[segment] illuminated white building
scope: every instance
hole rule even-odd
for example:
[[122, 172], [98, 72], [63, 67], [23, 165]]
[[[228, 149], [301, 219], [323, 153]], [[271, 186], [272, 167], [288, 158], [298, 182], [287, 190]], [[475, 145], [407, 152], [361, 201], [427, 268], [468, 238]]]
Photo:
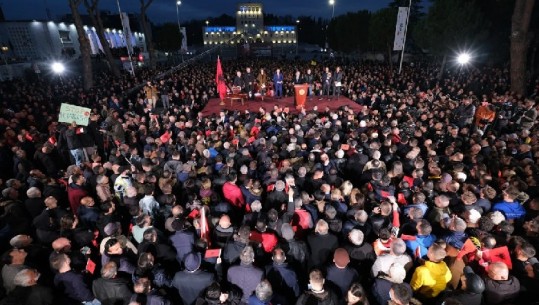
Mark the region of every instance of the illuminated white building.
[[[41, 21], [5, 21], [0, 23], [0, 46], [6, 59], [15, 59], [19, 61], [30, 61], [64, 57], [72, 57], [77, 58], [80, 54], [80, 47], [78, 39], [78, 35], [74, 24], [60, 23]], [[126, 42], [122, 30], [114, 29], [106, 29], [105, 34], [106, 39], [111, 48], [122, 48], [126, 47]], [[84, 29], [88, 37], [90, 43], [92, 55], [98, 54], [102, 52], [102, 46], [98, 38], [94, 27], [85, 26]], [[132, 45], [138, 47], [143, 53], [146, 49], [144, 33], [133, 32], [131, 39]]]
[[219, 45], [232, 45], [240, 43], [271, 43], [275, 47], [296, 47], [297, 41], [297, 30], [296, 26], [280, 26], [264, 25], [263, 10], [263, 5], [260, 3], [238, 3], [236, 13], [236, 27], [228, 26], [207, 26], [203, 28], [203, 37], [204, 45], [208, 47]]

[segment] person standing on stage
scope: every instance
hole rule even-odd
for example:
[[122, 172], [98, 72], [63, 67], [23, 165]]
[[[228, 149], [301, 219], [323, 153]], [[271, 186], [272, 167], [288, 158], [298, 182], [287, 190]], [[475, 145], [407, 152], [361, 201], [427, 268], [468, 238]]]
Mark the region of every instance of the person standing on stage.
[[283, 76], [280, 70], [281, 69], [277, 69], [273, 77], [274, 86], [275, 94], [276, 98], [282, 98], [283, 90]]
[[312, 73], [311, 69], [308, 69], [306, 74], [304, 76], [304, 83], [307, 83], [309, 87], [308, 88], [308, 96], [314, 95], [313, 94], [313, 88], [314, 80], [314, 76]]
[[329, 70], [329, 67], [327, 67], [326, 66], [325, 71], [322, 76], [322, 96], [318, 99], [321, 100], [325, 96], [327, 96], [328, 100], [330, 99], [330, 91], [333, 84], [333, 81], [332, 74]]
[[254, 99], [254, 87], [255, 79], [249, 67], [247, 67], [246, 70], [246, 72], [243, 78], [245, 86], [245, 90], [248, 95], [249, 100], [250, 99]]
[[338, 100], [340, 96], [341, 87], [342, 87], [343, 72], [342, 72], [340, 67], [337, 67], [333, 76], [333, 81], [332, 83], [333, 87], [332, 89], [333, 93], [333, 97], [337, 97]]
[[236, 75], [233, 81], [233, 85], [234, 87], [238, 87], [242, 90], [246, 89], [245, 88], [245, 82], [243, 77], [241, 71], [237, 71], [236, 74]]
[[261, 96], [262, 100], [263, 100], [266, 93], [267, 79], [267, 75], [264, 70], [265, 69], [260, 69], [260, 73], [257, 78], [257, 80]]
[[301, 77], [301, 73], [300, 71], [296, 71], [295, 74], [293, 81], [294, 85], [300, 84], [304, 84], [305, 82], [302, 76]]

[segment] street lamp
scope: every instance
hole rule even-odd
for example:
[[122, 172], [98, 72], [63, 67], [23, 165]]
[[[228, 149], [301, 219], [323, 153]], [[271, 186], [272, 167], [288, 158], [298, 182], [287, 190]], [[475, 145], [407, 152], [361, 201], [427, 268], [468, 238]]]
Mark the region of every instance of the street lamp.
[[464, 53], [460, 53], [457, 57], [457, 62], [461, 65], [465, 65], [469, 63], [471, 59], [471, 57], [469, 53], [463, 52]]
[[296, 21], [297, 26], [296, 27], [296, 35], [295, 39], [296, 43], [296, 55], [298, 54], [299, 38], [299, 27], [300, 21], [298, 18]]
[[[331, 22], [333, 20], [334, 16], [335, 0], [329, 0], [329, 5], [333, 6], [332, 7], [332, 15], [330, 21]], [[326, 26], [325, 47], [327, 50], [329, 46], [328, 43], [328, 32], [329, 22], [327, 26]]]
[[177, 18], [178, 28], [180, 36], [180, 54], [182, 49], [183, 44], [183, 40], [181, 28], [179, 14], [179, 6], [180, 6], [182, 2], [179, 0], [177, 1], [176, 2], [176, 8]]
[[65, 68], [64, 64], [63, 64], [59, 62], [54, 62], [51, 64], [51, 68], [54, 73], [60, 75], [65, 72]]

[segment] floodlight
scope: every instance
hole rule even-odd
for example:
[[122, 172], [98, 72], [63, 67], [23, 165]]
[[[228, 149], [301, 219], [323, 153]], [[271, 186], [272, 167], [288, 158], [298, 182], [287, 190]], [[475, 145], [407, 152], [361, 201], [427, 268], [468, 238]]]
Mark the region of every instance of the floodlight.
[[469, 63], [471, 56], [467, 53], [460, 53], [457, 58], [457, 62], [462, 65]]
[[51, 67], [52, 71], [56, 74], [62, 74], [65, 70], [65, 65], [59, 62], [53, 62], [51, 65]]

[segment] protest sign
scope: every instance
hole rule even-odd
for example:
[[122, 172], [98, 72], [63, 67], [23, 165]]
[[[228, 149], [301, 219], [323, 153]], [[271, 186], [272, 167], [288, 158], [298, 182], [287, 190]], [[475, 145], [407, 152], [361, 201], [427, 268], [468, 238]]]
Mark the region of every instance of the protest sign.
[[76, 122], [77, 125], [86, 126], [88, 125], [90, 114], [91, 109], [89, 108], [82, 107], [64, 103], [62, 102], [59, 115], [59, 122], [69, 123]]

